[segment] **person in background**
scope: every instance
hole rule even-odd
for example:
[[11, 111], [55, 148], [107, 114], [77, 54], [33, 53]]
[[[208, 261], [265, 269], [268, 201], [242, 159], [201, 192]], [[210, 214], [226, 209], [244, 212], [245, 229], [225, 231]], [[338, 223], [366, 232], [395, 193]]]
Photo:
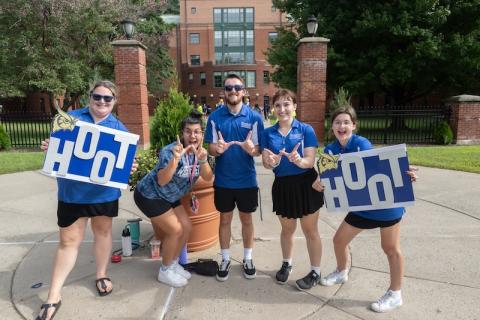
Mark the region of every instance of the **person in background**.
[[[134, 194], [134, 200], [140, 210], [150, 219], [156, 234], [162, 234], [162, 262], [158, 274], [158, 281], [174, 287], [185, 286], [192, 275], [182, 267], [178, 261], [181, 251], [187, 240], [192, 227], [189, 216], [180, 202], [181, 198], [191, 190], [199, 176], [206, 180], [211, 180], [213, 173], [207, 161], [207, 152], [203, 147], [202, 113], [194, 110], [181, 122], [181, 140], [177, 135], [177, 141], [165, 146], [160, 152], [158, 163], [136, 186]], [[195, 212], [196, 198], [192, 195], [191, 203], [193, 212]]]
[[[380, 228], [381, 246], [387, 257], [390, 268], [390, 284], [387, 292], [369, 306], [374, 312], [385, 312], [395, 309], [403, 304], [401, 292], [401, 287], [404, 270], [404, 260], [400, 245], [400, 222], [405, 211], [405, 208], [393, 208], [376, 210], [349, 212], [334, 235], [333, 242], [337, 265], [334, 271], [321, 280], [321, 285], [328, 286], [345, 283], [349, 278], [347, 264], [349, 253], [348, 244], [363, 230]], [[350, 106], [344, 106], [336, 109], [331, 116], [332, 122], [332, 131], [336, 140], [325, 147], [324, 152], [332, 154], [341, 154], [373, 149], [373, 147], [369, 140], [361, 136], [354, 134], [358, 122], [355, 110]], [[324, 186], [318, 178], [312, 185], [317, 191], [324, 191]], [[417, 180], [414, 167], [410, 167], [407, 173], [413, 182]]]
[[[112, 280], [106, 275], [112, 249], [112, 218], [118, 216], [118, 201], [122, 192], [117, 188], [104, 186], [66, 179], [57, 177], [58, 193], [58, 201], [57, 214], [60, 240], [56, 253], [53, 267], [51, 284], [46, 303], [42, 305], [37, 320], [52, 320], [61, 306], [61, 291], [66, 279], [73, 268], [77, 259], [79, 247], [83, 240], [88, 220], [90, 220], [94, 238], [94, 251], [96, 263], [96, 274], [95, 287], [99, 296], [105, 296], [111, 294], [113, 290]], [[122, 131], [129, 131], [122, 123], [111, 114], [116, 101], [117, 93], [115, 84], [106, 80], [102, 80], [95, 83], [89, 94], [89, 106], [69, 112], [70, 115], [82, 121]], [[49, 144], [49, 138], [41, 143], [41, 149], [47, 152]], [[132, 173], [136, 170], [137, 165], [134, 161]]]
[[322, 245], [318, 228], [319, 210], [323, 204], [323, 193], [312, 188], [312, 184], [319, 176], [313, 168], [318, 144], [314, 130], [311, 126], [294, 119], [293, 113], [296, 108], [296, 98], [294, 92], [280, 88], [273, 97], [273, 110], [278, 119], [278, 123], [264, 130], [261, 141], [262, 159], [264, 167], [273, 170], [275, 177], [272, 188], [272, 194], [273, 210], [277, 215], [281, 225], [281, 244], [283, 259], [280, 270], [276, 274], [276, 281], [280, 284], [285, 284], [292, 270], [292, 259], [295, 230], [299, 221], [307, 243], [307, 248], [310, 260], [310, 271], [306, 276], [296, 281], [296, 285], [299, 290], [307, 290], [318, 284], [321, 278], [320, 265], [322, 250]]
[[228, 279], [231, 264], [230, 259], [231, 224], [235, 207], [238, 208], [242, 229], [244, 252], [243, 269], [245, 278], [252, 279], [256, 277], [256, 270], [253, 263], [252, 254], [254, 238], [254, 228], [251, 214], [256, 211], [258, 204], [258, 190], [255, 166], [253, 157], [260, 155], [259, 146], [259, 138], [263, 131], [263, 122], [260, 115], [241, 102], [245, 94], [244, 80], [235, 74], [230, 74], [225, 78], [224, 87], [226, 106], [216, 110], [208, 117], [205, 140], [208, 144], [209, 153], [216, 158], [215, 162], [214, 199], [217, 210], [221, 213], [219, 234], [222, 260], [216, 276], [217, 280], [224, 281]]

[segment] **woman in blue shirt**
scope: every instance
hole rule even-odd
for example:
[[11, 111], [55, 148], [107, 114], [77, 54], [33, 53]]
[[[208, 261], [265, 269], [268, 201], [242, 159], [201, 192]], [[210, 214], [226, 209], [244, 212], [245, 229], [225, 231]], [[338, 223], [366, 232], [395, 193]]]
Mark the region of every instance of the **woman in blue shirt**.
[[273, 97], [273, 108], [278, 120], [277, 124], [264, 130], [261, 141], [262, 157], [264, 167], [273, 170], [275, 178], [272, 188], [273, 211], [277, 214], [282, 227], [281, 236], [281, 243], [283, 258], [281, 269], [276, 274], [277, 283], [285, 284], [292, 269], [292, 258], [294, 235], [298, 218], [307, 242], [307, 247], [310, 259], [311, 271], [303, 278], [296, 281], [297, 287], [301, 290], [309, 289], [320, 282], [320, 263], [322, 251], [322, 246], [318, 228], [319, 210], [323, 204], [323, 193], [312, 189], [312, 183], [316, 180], [318, 175], [313, 168], [318, 142], [312, 127], [295, 119], [296, 101], [295, 94], [288, 90], [280, 89]]
[[[321, 280], [321, 284], [327, 286], [344, 283], [348, 280], [348, 273], [347, 264], [349, 253], [348, 246], [355, 236], [366, 229], [380, 228], [381, 242], [382, 248], [387, 256], [390, 268], [390, 286], [386, 293], [377, 301], [371, 304], [371, 310], [378, 312], [386, 312], [402, 305], [401, 288], [404, 266], [404, 261], [400, 246], [400, 221], [404, 213], [404, 208], [393, 208], [367, 211], [349, 212], [337, 230], [333, 239], [334, 247], [337, 263], [336, 270]], [[354, 133], [357, 123], [356, 111], [350, 106], [336, 108], [332, 115], [332, 131], [336, 140], [325, 147], [324, 153], [337, 154], [356, 152], [374, 148], [369, 140]], [[324, 186], [318, 178], [312, 186], [319, 191], [324, 191]], [[407, 173], [414, 182], [417, 178], [412, 167]]]
[[[95, 240], [94, 247], [96, 262], [96, 288], [100, 296], [105, 296], [111, 293], [113, 289], [112, 282], [106, 275], [112, 247], [112, 218], [118, 216], [118, 200], [121, 194], [118, 188], [109, 187], [61, 178], [57, 178], [58, 192], [58, 204], [57, 213], [60, 241], [56, 254], [53, 267], [51, 284], [46, 303], [41, 306], [40, 314], [36, 319], [53, 319], [61, 304], [61, 290], [65, 281], [75, 264], [79, 247], [83, 239], [88, 219], [91, 218], [91, 225]], [[109, 81], [103, 80], [96, 82], [90, 93], [89, 106], [73, 111], [68, 114], [82, 121], [123, 131], [128, 131], [124, 125], [111, 114], [116, 101], [116, 85]], [[48, 149], [49, 139], [45, 139], [40, 147], [45, 151]], [[137, 163], [133, 163], [132, 172], [136, 170]]]
[[[179, 255], [188, 238], [191, 228], [191, 221], [186, 211], [180, 203], [180, 199], [191, 190], [199, 176], [208, 181], [212, 179], [213, 173], [207, 161], [207, 151], [203, 148], [202, 113], [194, 110], [181, 122], [182, 140], [177, 135], [177, 141], [166, 146], [160, 151], [159, 160], [153, 170], [140, 180], [134, 192], [134, 200], [141, 211], [150, 218], [155, 232], [163, 235], [162, 240], [162, 264], [159, 270], [158, 277], [159, 281], [174, 287], [185, 286], [192, 275], [178, 263]], [[193, 206], [198, 205], [196, 198], [192, 198], [192, 210], [195, 211]]]

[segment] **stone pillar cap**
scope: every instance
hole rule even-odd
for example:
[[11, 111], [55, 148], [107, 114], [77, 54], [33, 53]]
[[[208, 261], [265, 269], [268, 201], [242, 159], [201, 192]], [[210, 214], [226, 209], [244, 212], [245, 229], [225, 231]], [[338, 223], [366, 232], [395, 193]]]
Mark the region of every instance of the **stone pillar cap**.
[[309, 43], [322, 42], [326, 43], [330, 42], [330, 39], [322, 37], [304, 37], [299, 40], [299, 43]]
[[445, 101], [448, 102], [480, 102], [480, 96], [479, 96], [463, 94], [461, 95], [453, 96], [446, 99]]
[[147, 48], [144, 44], [137, 40], [116, 40], [111, 42], [112, 46], [126, 46], [133, 47], [137, 46], [143, 48], [145, 51]]

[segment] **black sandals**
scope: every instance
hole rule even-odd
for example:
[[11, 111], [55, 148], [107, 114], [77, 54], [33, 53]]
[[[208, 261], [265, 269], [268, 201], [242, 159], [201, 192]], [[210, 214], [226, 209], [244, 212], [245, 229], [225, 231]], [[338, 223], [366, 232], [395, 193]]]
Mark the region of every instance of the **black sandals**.
[[37, 316], [35, 320], [46, 320], [47, 318], [48, 309], [51, 308], [55, 308], [54, 312], [53, 313], [50, 318], [50, 320], [53, 320], [55, 316], [61, 305], [61, 299], [59, 302], [55, 303], [46, 303], [41, 305], [41, 310], [44, 310], [41, 316]]
[[[110, 278], [106, 277], [104, 278], [96, 279], [95, 283], [97, 291], [99, 295], [100, 296], [104, 296], [109, 295], [113, 290], [113, 286], [112, 289], [110, 291], [106, 291], [107, 289], [107, 284], [104, 282], [107, 281], [112, 282]], [[100, 287], [105, 291], [99, 290], [101, 289], [97, 286], [100, 282]]]

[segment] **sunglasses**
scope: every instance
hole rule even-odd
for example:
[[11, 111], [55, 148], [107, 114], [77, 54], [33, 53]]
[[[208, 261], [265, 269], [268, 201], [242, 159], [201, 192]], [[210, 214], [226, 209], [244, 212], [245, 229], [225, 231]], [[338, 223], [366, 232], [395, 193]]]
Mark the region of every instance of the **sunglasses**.
[[238, 92], [245, 89], [246, 88], [242, 85], [225, 85], [224, 89], [226, 90], [224, 91], [231, 92], [234, 88], [236, 92]]
[[92, 99], [96, 101], [101, 101], [102, 99], [106, 102], [110, 102], [116, 98], [114, 96], [104, 95], [103, 95], [92, 93], [91, 96]]

